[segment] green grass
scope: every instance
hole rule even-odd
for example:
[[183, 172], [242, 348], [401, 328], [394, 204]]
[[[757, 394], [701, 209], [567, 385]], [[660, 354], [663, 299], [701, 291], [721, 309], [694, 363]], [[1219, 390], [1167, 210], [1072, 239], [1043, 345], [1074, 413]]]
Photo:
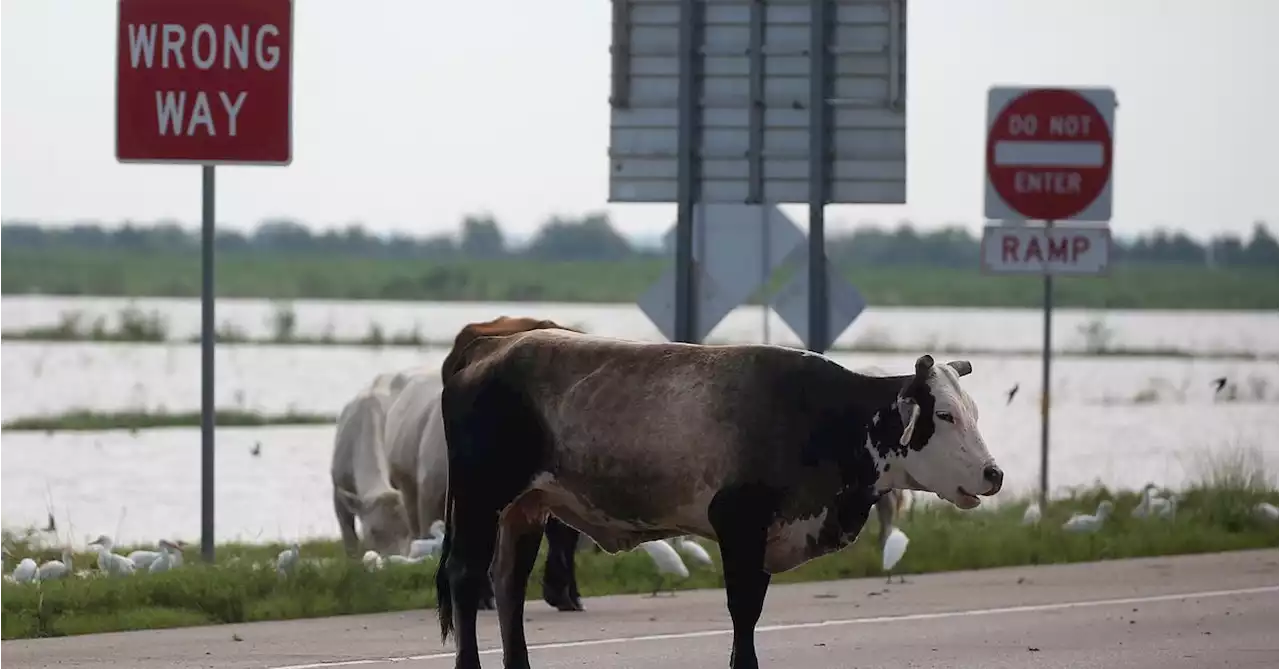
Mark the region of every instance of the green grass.
[[[134, 411], [120, 412], [99, 412], [79, 410], [63, 414], [17, 418], [4, 422], [0, 427], [4, 431], [95, 431], [120, 429], [135, 430], [154, 428], [200, 426], [202, 414], [198, 411], [169, 413], [165, 412]], [[274, 415], [242, 410], [218, 410], [215, 415], [215, 426], [223, 427], [332, 424], [336, 421], [336, 416], [331, 415], [294, 412]]]
[[[303, 560], [317, 558], [286, 579], [279, 578], [270, 566], [282, 545], [220, 545], [214, 566], [197, 563], [194, 549], [181, 569], [162, 574], [118, 578], [86, 577], [35, 584], [3, 584], [3, 639], [11, 639], [204, 624], [299, 618], [435, 607], [434, 561], [367, 572], [358, 561], [344, 559], [338, 542], [322, 541], [302, 545]], [[1133, 492], [1114, 493], [1099, 487], [1083, 489], [1050, 504], [1039, 527], [1019, 524], [1025, 503], [1007, 500], [996, 509], [965, 512], [933, 502], [910, 507], [898, 522], [912, 542], [894, 573], [905, 574], [1277, 547], [1277, 524], [1257, 518], [1250, 510], [1258, 501], [1278, 501], [1274, 483], [1247, 469], [1253, 462], [1241, 459], [1237, 466], [1184, 491], [1175, 520], [1133, 520], [1129, 514], [1140, 498]], [[579, 553], [576, 564], [581, 591], [585, 596], [652, 592], [655, 570], [642, 550], [613, 556], [594, 552]], [[882, 575], [874, 519], [853, 546], [774, 577], [777, 584]], [[1075, 511], [1092, 512], [1101, 498], [1115, 501], [1113, 519], [1097, 535], [1064, 534], [1058, 527]], [[679, 589], [723, 587], [718, 552], [707, 543], [714, 567], [690, 566], [691, 578], [672, 585]], [[58, 556], [55, 546], [38, 551], [28, 539], [8, 534], [6, 570], [26, 555], [42, 561]], [[529, 599], [540, 599], [541, 555], [529, 585]], [[82, 568], [93, 563], [87, 553], [73, 558]], [[126, 555], [131, 546], [115, 550]]]
[[[390, 259], [377, 259], [335, 255], [272, 255], [226, 252], [217, 257], [216, 278], [218, 296], [284, 299], [358, 299], [460, 301], [543, 301], [624, 303], [634, 301], [664, 271], [665, 260], [638, 259], [615, 262], [568, 262]], [[150, 253], [61, 249], [0, 250], [3, 294], [47, 293], [65, 295], [197, 297], [201, 292], [198, 253]], [[1207, 268], [1199, 266], [1118, 266], [1106, 277], [1065, 277], [1056, 282], [1056, 303], [1063, 307], [1165, 309], [1277, 309], [1278, 291], [1274, 268]], [[1042, 301], [1040, 278], [982, 275], [976, 257], [972, 269], [899, 266], [841, 266], [842, 271], [874, 306], [1035, 307]], [[780, 286], [786, 273], [778, 273], [768, 294]]]

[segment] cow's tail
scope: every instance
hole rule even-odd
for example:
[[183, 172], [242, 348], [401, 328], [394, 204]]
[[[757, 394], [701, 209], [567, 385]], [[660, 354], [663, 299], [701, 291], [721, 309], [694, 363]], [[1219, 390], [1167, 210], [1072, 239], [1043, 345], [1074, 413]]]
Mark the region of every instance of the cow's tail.
[[450, 633], [454, 631], [453, 612], [453, 605], [448, 574], [446, 570], [446, 563], [450, 553], [454, 527], [454, 498], [452, 488], [452, 481], [446, 484], [445, 501], [445, 527], [441, 550], [435, 577], [437, 591], [438, 613], [442, 643], [446, 641]]

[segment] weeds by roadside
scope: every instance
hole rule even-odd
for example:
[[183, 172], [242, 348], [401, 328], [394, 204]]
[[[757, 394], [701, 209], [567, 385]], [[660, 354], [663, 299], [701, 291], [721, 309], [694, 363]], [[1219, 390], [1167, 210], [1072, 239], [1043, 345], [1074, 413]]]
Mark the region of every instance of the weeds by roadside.
[[[170, 427], [188, 427], [200, 425], [201, 415], [199, 411], [176, 412], [152, 411], [99, 412], [83, 410], [61, 414], [15, 418], [4, 422], [0, 427], [4, 431], [74, 431], [135, 430]], [[333, 415], [305, 413], [292, 411], [281, 414], [267, 414], [243, 410], [218, 410], [215, 415], [215, 425], [221, 427], [332, 424], [337, 420]]]
[[[390, 567], [374, 572], [343, 556], [339, 541], [316, 541], [302, 545], [303, 562], [296, 572], [282, 579], [272, 565], [281, 545], [220, 545], [214, 566], [202, 565], [193, 554], [184, 566], [171, 572], [120, 577], [88, 576], [39, 584], [3, 583], [3, 639], [21, 638], [425, 608], [435, 607], [434, 561]], [[941, 503], [913, 504], [897, 523], [911, 538], [911, 545], [894, 573], [904, 574], [1277, 547], [1277, 525], [1250, 511], [1259, 502], [1277, 503], [1277, 491], [1266, 473], [1251, 473], [1249, 459], [1236, 463], [1217, 464], [1202, 480], [1183, 491], [1174, 520], [1134, 520], [1128, 512], [1139, 503], [1139, 493], [1095, 487], [1081, 488], [1050, 504], [1035, 527], [1020, 524], [1026, 500], [1007, 500], [995, 507], [965, 512]], [[577, 555], [577, 572], [583, 596], [649, 592], [654, 579], [654, 566], [641, 550], [615, 556], [589, 551]], [[816, 581], [882, 575], [874, 519], [853, 546], [774, 577], [777, 583]], [[1097, 534], [1066, 534], [1059, 527], [1073, 512], [1091, 512], [1103, 498], [1116, 504], [1112, 520]], [[55, 557], [59, 549], [6, 535], [6, 571], [21, 557], [32, 556], [41, 561]], [[690, 567], [690, 577], [674, 585], [680, 589], [722, 587], [719, 553], [711, 547], [713, 567]], [[540, 599], [539, 578], [530, 579], [528, 598]], [[90, 554], [75, 555], [77, 570], [93, 563]], [[543, 554], [533, 573], [541, 573]], [[133, 546], [115, 550], [126, 555]]]

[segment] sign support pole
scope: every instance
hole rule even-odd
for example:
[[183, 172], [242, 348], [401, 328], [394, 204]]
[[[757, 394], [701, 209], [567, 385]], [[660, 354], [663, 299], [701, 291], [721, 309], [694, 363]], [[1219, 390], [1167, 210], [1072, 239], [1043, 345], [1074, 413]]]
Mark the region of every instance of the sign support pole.
[[827, 97], [829, 40], [828, 19], [828, 0], [810, 0], [810, 27], [809, 164], [808, 315], [808, 349], [823, 354], [830, 344], [829, 314], [824, 210], [828, 193], [828, 160], [829, 142], [827, 117], [828, 101]]
[[697, 191], [700, 161], [697, 143], [697, 128], [700, 112], [698, 77], [700, 3], [693, 0], [682, 0], [679, 33], [679, 53], [677, 157], [677, 211], [675, 265], [675, 313], [674, 332], [676, 341], [696, 343], [698, 307], [694, 253], [695, 206], [700, 197]]
[[[1043, 330], [1042, 355], [1041, 442], [1040, 499], [1041, 508], [1047, 508], [1049, 484], [1049, 455], [1051, 391], [1051, 366], [1053, 287], [1053, 276], [1046, 263], [1043, 279]], [[1053, 229], [1053, 220], [1046, 220], [1045, 225], [1047, 231]]]
[[201, 262], [202, 278], [201, 303], [201, 556], [208, 563], [214, 562], [214, 521], [215, 499], [214, 491], [215, 419], [215, 317], [214, 268], [215, 246], [215, 166], [202, 165], [202, 235]]

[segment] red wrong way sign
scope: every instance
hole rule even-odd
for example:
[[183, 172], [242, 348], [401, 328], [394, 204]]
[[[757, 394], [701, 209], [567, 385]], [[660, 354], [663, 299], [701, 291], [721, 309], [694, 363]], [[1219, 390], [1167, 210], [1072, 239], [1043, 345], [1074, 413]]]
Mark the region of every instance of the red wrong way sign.
[[1094, 275], [1105, 274], [1109, 267], [1111, 235], [1107, 227], [1068, 226], [1036, 227], [1021, 225], [990, 225], [985, 227], [981, 247], [982, 267], [987, 272], [1005, 274], [1047, 274]]
[[989, 91], [986, 160], [985, 217], [995, 220], [1109, 221], [1111, 214], [1115, 95], [1112, 89], [1015, 88], [995, 87]]
[[291, 161], [292, 36], [293, 0], [119, 0], [117, 37], [116, 158], [122, 162], [288, 165]]

